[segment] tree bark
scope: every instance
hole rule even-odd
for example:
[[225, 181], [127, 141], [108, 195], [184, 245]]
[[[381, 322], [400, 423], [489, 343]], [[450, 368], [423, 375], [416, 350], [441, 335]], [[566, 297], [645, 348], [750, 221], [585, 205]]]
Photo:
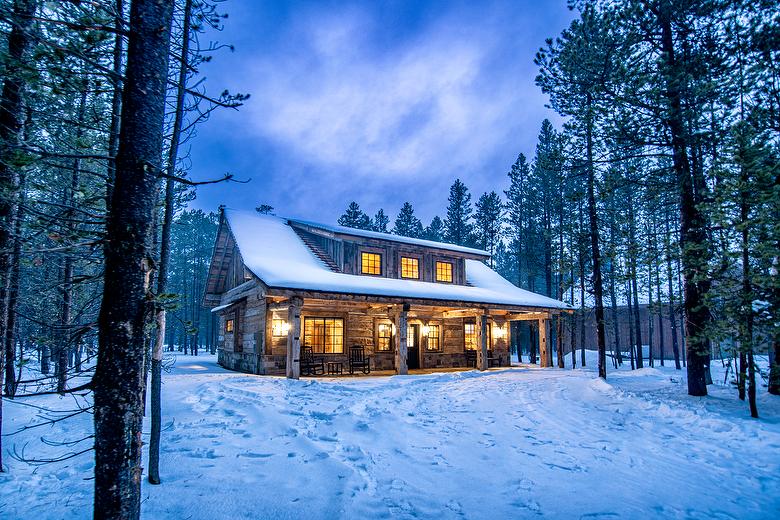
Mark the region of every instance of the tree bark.
[[104, 295], [99, 316], [99, 343], [98, 360], [94, 381], [95, 458], [94, 519], [112, 518], [138, 519], [140, 515], [142, 397], [144, 386], [145, 327], [150, 310], [151, 236], [163, 142], [163, 125], [173, 3], [155, 0], [135, 0], [131, 6], [126, 77], [123, 91], [122, 114], [115, 182], [107, 222]]
[[107, 154], [109, 158], [107, 162], [106, 203], [106, 208], [110, 208], [116, 172], [116, 158], [120, 127], [122, 95], [122, 65], [124, 38], [121, 31], [124, 27], [124, 0], [115, 0], [116, 17], [114, 27], [117, 31], [114, 40], [112, 73], [113, 71], [113, 89], [111, 107], [111, 118], [109, 128]]
[[704, 217], [698, 208], [687, 150], [680, 82], [683, 76], [676, 59], [671, 14], [672, 7], [669, 0], [664, 0], [658, 12], [658, 20], [661, 30], [662, 58], [660, 62], [665, 83], [668, 106], [667, 123], [671, 138], [673, 164], [679, 190], [681, 223], [680, 230], [681, 259], [684, 277], [684, 306], [686, 322], [687, 366], [688, 394], [694, 396], [707, 396], [706, 373], [709, 358], [709, 350], [705, 330], [710, 315], [705, 300], [708, 287], [706, 281], [706, 233]]
[[160, 484], [159, 461], [161, 426], [161, 376], [166, 323], [166, 310], [159, 300], [167, 292], [167, 281], [170, 262], [170, 251], [171, 231], [174, 209], [174, 184], [171, 178], [175, 173], [183, 121], [185, 88], [189, 61], [190, 22], [192, 7], [192, 0], [187, 0], [185, 4], [182, 25], [182, 46], [176, 95], [174, 120], [166, 167], [168, 176], [165, 186], [164, 214], [161, 234], [160, 255], [158, 270], [156, 320], [157, 331], [151, 357], [151, 392], [150, 409], [151, 429], [149, 447], [149, 462], [148, 481], [152, 484]]

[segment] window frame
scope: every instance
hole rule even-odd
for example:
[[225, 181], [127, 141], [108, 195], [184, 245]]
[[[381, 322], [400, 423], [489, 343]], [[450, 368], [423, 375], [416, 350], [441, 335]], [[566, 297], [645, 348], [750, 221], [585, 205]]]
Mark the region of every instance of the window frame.
[[[430, 323], [427, 325], [428, 329], [428, 333], [426, 339], [426, 352], [442, 352], [442, 326], [438, 323]], [[437, 348], [431, 348], [431, 341], [432, 337], [431, 332], [435, 327], [436, 332], [437, 331], [435, 336], [432, 338], [436, 340]]]
[[[367, 249], [361, 249], [359, 257], [359, 271], [361, 275], [368, 276], [375, 276], [382, 277], [384, 272], [385, 265], [383, 252], [375, 250]], [[364, 255], [373, 255], [377, 256], [379, 260], [378, 265], [378, 272], [374, 273], [369, 272], [365, 272], [363, 268], [364, 266], [363, 259]]]
[[[344, 355], [346, 339], [346, 321], [344, 317], [336, 316], [303, 316], [303, 345], [311, 347], [314, 354], [329, 355]], [[328, 334], [327, 333], [328, 329], [327, 324], [328, 321], [341, 322], [341, 340], [340, 344], [341, 348], [341, 352], [326, 352]], [[322, 351], [317, 350], [318, 346], [311, 342], [311, 336], [307, 339], [307, 330], [306, 325], [309, 320], [314, 322], [319, 321], [323, 321]], [[314, 334], [315, 339], [318, 335]]]
[[235, 328], [235, 319], [233, 318], [227, 318], [225, 319], [225, 323], [224, 330], [225, 334], [234, 334]]
[[[283, 318], [279, 318], [273, 317], [271, 321], [271, 332], [273, 338], [282, 338], [288, 336], [288, 332], [283, 332], [285, 320]], [[277, 334], [277, 329], [275, 323], [277, 322], [281, 322], [280, 330], [283, 331], [279, 334]], [[287, 326], [289, 332], [289, 325], [288, 327]]]
[[[452, 284], [455, 280], [455, 265], [453, 261], [442, 260], [436, 259], [438, 260], [434, 260], [434, 280], [438, 283], [448, 283]], [[439, 264], [446, 265], [450, 266], [449, 272], [450, 278], [449, 280], [444, 280], [439, 278]]]
[[[421, 280], [422, 278], [421, 272], [422, 260], [420, 256], [416, 255], [400, 253], [398, 267], [399, 265], [399, 278], [403, 279], [414, 280]], [[404, 260], [408, 260], [416, 262], [416, 276], [404, 276]]]
[[[394, 339], [392, 329], [393, 325], [388, 321], [378, 321], [375, 326], [375, 351], [383, 353], [393, 352], [394, 348]], [[384, 339], [385, 337], [380, 335], [380, 328], [386, 326], [389, 334], [386, 338], [388, 339], [386, 350], [380, 347], [381, 344], [380, 339]]]

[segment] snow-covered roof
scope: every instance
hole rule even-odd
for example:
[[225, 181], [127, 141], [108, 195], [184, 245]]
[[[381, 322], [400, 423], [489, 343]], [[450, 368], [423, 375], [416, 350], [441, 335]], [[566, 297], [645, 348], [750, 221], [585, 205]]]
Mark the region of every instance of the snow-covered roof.
[[[462, 301], [484, 304], [493, 304], [524, 307], [567, 309], [569, 305], [560, 301], [518, 288], [480, 261], [465, 259], [466, 278], [470, 285], [461, 285], [355, 275], [333, 272], [307, 247], [289, 224], [287, 219], [255, 212], [226, 209], [224, 213], [246, 267], [269, 287], [378, 296]], [[427, 241], [418, 241], [423, 245], [427, 245]], [[401, 238], [390, 235], [393, 240]], [[325, 228], [319, 224], [310, 225]]]
[[334, 233], [344, 234], [352, 236], [371, 238], [440, 249], [488, 257], [491, 255], [484, 250], [440, 242], [422, 239], [407, 237], [385, 233], [352, 228], [336, 225], [322, 224], [304, 220], [296, 219], [287, 219], [291, 222], [324, 230]]

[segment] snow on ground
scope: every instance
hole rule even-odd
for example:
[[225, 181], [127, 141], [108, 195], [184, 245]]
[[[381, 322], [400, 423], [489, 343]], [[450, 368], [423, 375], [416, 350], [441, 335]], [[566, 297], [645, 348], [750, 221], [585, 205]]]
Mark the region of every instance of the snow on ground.
[[[759, 399], [760, 420], [750, 419], [746, 407], [729, 387], [714, 385], [708, 398], [687, 397], [684, 374], [669, 367], [610, 372], [607, 383], [597, 379], [592, 368], [573, 370], [522, 368], [410, 376], [291, 380], [232, 373], [217, 367], [214, 356], [178, 356], [172, 373], [164, 375], [164, 421], [161, 486], [143, 485], [143, 516], [152, 519], [361, 518], [524, 518], [542, 516], [557, 518], [776, 518], [780, 509], [780, 399], [761, 391]], [[50, 456], [67, 450], [43, 445], [38, 438], [69, 440], [91, 433], [91, 414], [4, 438], [8, 474], [0, 475], [0, 519], [74, 519], [91, 518], [92, 454], [36, 468], [8, 457], [8, 451], [26, 446], [28, 455]], [[35, 422], [37, 409], [5, 401], [5, 433]], [[35, 404], [70, 408], [73, 399], [50, 396], [35, 399]]]

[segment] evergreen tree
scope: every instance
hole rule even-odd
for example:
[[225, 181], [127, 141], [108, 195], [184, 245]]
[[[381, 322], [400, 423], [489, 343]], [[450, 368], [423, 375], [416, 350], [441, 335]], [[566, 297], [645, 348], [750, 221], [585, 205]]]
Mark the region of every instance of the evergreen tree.
[[388, 233], [389, 218], [381, 208], [380, 208], [375, 215], [372, 224], [372, 230], [377, 232]]
[[491, 192], [482, 194], [476, 204], [475, 225], [476, 245], [491, 254], [490, 266], [495, 265], [492, 257], [501, 234], [502, 206], [502, 202], [496, 191]]
[[342, 226], [359, 229], [368, 230], [372, 229], [371, 220], [369, 216], [361, 210], [359, 204], [353, 200], [349, 205], [345, 212], [338, 220], [338, 224]]
[[527, 186], [530, 173], [530, 167], [525, 156], [521, 153], [511, 168], [508, 174], [510, 181], [509, 189], [504, 192], [507, 199], [505, 204], [507, 229], [510, 242], [509, 250], [515, 261], [514, 278], [508, 278], [520, 287], [528, 288], [528, 284], [524, 283], [527, 279], [527, 262], [526, 253], [528, 233], [528, 203]]
[[471, 195], [467, 187], [457, 178], [450, 189], [450, 193], [448, 199], [447, 215], [444, 222], [445, 228], [445, 233], [444, 238], [447, 242], [458, 245], [470, 245], [473, 241], [473, 223], [471, 222], [473, 210], [471, 203]]
[[440, 217], [434, 216], [429, 225], [425, 229], [424, 233], [424, 237], [428, 240], [439, 242], [443, 241], [445, 231], [443, 222]]
[[395, 221], [393, 229], [393, 234], [415, 238], [421, 238], [423, 235], [423, 227], [421, 222], [414, 214], [414, 210], [412, 206], [409, 202], [405, 202], [398, 215]]

